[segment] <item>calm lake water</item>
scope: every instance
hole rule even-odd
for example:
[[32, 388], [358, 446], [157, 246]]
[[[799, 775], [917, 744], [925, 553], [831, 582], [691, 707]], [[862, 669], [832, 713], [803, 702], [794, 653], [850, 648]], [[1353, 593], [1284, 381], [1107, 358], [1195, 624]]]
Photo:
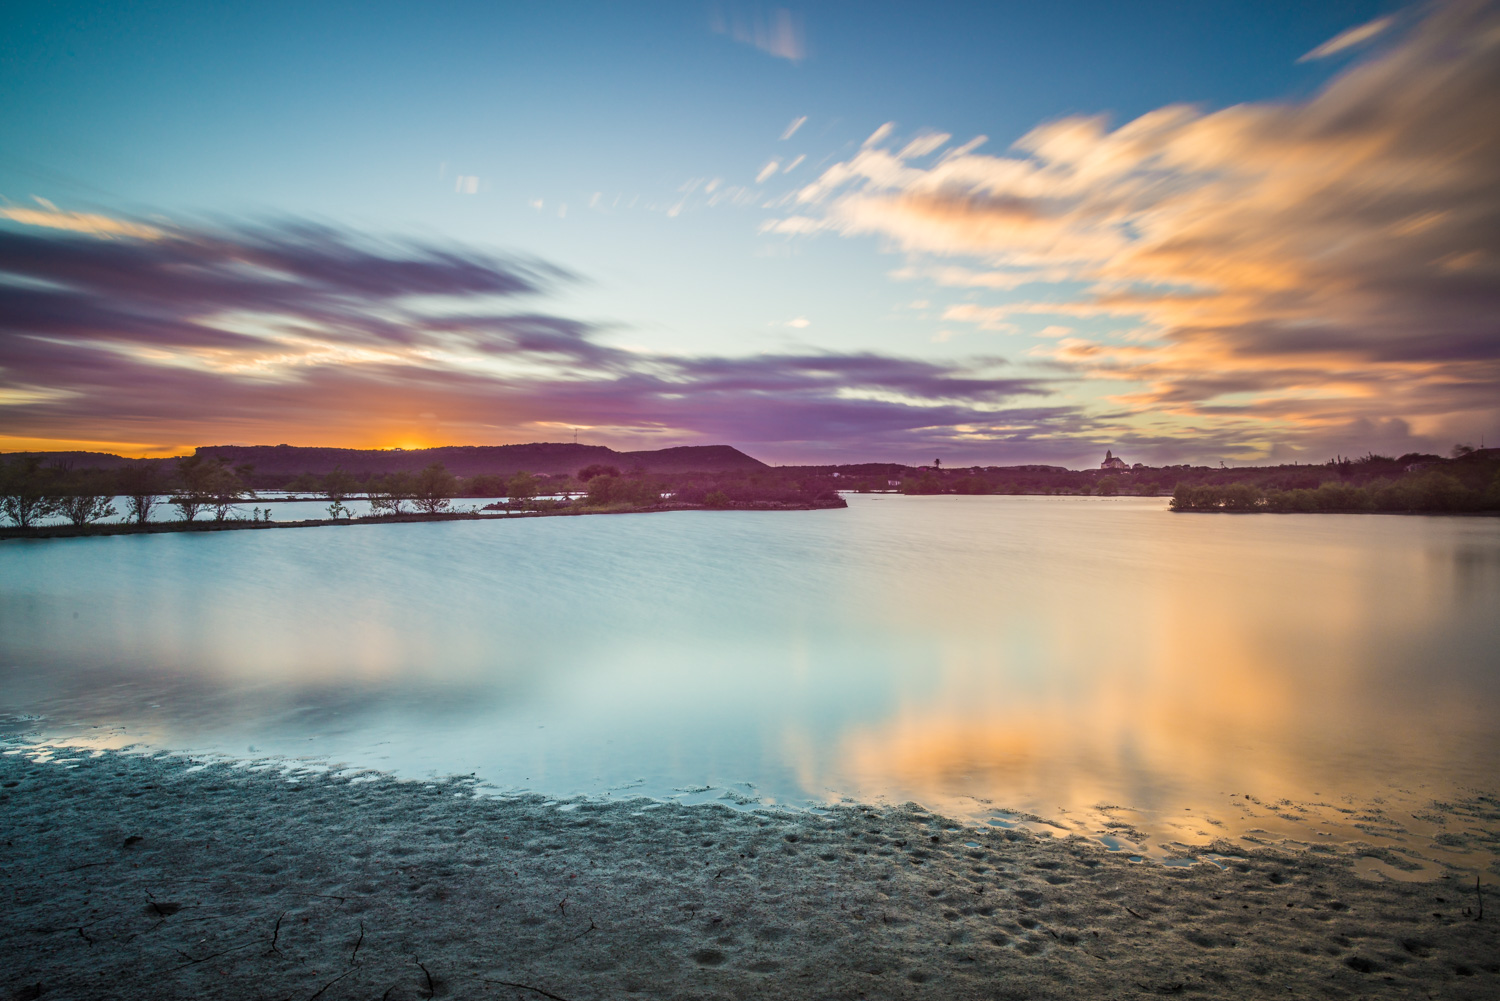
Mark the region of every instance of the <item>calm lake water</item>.
[[[1172, 841], [1201, 846], [1216, 838], [1378, 845], [1464, 867], [1490, 860], [1454, 835], [1484, 823], [1437, 807], [1500, 786], [1500, 520], [1480, 517], [1171, 515], [1163, 499], [851, 496], [849, 510], [787, 513], [711, 512], [0, 543], [0, 713], [11, 740], [113, 747], [126, 744], [376, 768], [414, 777], [473, 773], [502, 791], [669, 798], [807, 807], [839, 800], [919, 802], [969, 821], [1088, 833], [1126, 851], [1162, 858]], [[1367, 871], [1398, 874], [1369, 858]]]

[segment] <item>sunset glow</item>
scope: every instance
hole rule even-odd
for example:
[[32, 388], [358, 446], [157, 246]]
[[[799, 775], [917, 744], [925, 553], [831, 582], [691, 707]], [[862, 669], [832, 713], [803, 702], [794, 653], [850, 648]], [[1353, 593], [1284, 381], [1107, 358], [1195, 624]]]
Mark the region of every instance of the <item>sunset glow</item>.
[[[1144, 461], [1325, 461], [1334, 453], [1431, 451], [1500, 434], [1500, 196], [1494, 164], [1500, 161], [1500, 13], [1492, 2], [1454, 0], [1406, 7], [1363, 2], [1281, 11], [1229, 7], [1185, 36], [1165, 6], [1125, 14], [890, 10], [867, 21], [838, 6], [756, 13], [731, 6], [585, 7], [589, 16], [486, 7], [450, 23], [422, 7], [401, 7], [357, 30], [325, 10], [261, 7], [218, 19], [98, 10], [98, 23], [33, 9], [6, 42], [6, 89], [21, 98], [0, 142], [0, 447], [167, 455], [214, 443], [403, 447], [573, 439], [627, 448], [724, 442], [774, 462], [947, 459], [952, 464], [1092, 461], [1107, 446]], [[192, 81], [216, 104], [212, 122], [198, 114]], [[244, 49], [279, 69], [266, 85]], [[394, 57], [417, 35], [431, 46], [415, 57]]]

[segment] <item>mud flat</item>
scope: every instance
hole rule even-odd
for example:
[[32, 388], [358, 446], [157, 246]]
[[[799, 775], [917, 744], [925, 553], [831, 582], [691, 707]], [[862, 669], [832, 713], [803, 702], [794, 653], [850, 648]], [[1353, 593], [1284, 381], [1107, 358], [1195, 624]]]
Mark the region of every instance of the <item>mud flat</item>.
[[0, 756], [0, 872], [6, 911], [0, 926], [0, 996], [16, 998], [555, 998], [1118, 998], [1169, 995], [1201, 997], [1493, 998], [1500, 995], [1500, 894], [1480, 898], [1472, 881], [1382, 882], [1359, 878], [1349, 857], [1223, 846], [1224, 863], [1175, 868], [1134, 864], [1082, 838], [1042, 838], [1026, 831], [965, 828], [916, 808], [841, 807], [824, 813], [742, 812], [719, 806], [489, 798], [464, 779], [420, 784], [367, 773], [298, 773], [116, 753], [73, 756], [13, 746]]

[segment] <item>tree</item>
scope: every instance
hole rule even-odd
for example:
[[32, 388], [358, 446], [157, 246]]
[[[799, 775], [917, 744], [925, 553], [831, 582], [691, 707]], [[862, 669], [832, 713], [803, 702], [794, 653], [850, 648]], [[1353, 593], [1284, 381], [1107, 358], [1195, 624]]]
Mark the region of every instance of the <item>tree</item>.
[[331, 519], [336, 520], [342, 517], [347, 520], [352, 518], [354, 512], [342, 502], [359, 488], [359, 483], [351, 474], [336, 466], [331, 472], [323, 476], [321, 482], [321, 491], [331, 502], [327, 509]]
[[171, 497], [170, 503], [177, 508], [183, 521], [193, 521], [200, 510], [207, 506], [209, 499], [209, 488], [208, 481], [211, 471], [206, 457], [196, 454], [177, 459], [177, 473], [182, 488]]
[[526, 502], [535, 497], [539, 491], [539, 482], [532, 474], [523, 471], [517, 473], [506, 482], [506, 495], [512, 502], [524, 507]]
[[206, 478], [206, 485], [215, 521], [224, 521], [236, 502], [244, 498], [255, 496], [245, 485], [243, 479], [248, 477], [252, 469], [248, 464], [232, 469], [220, 460], [213, 460], [213, 466]]
[[403, 505], [412, 499], [415, 490], [410, 473], [400, 472], [372, 479], [367, 484], [367, 492], [371, 507], [371, 512], [373, 516], [398, 515], [403, 514]]
[[36, 457], [29, 457], [0, 468], [0, 511], [19, 528], [30, 528], [36, 520], [52, 514], [55, 509], [55, 503], [47, 494], [45, 487], [46, 473], [42, 470]]
[[450, 499], [456, 491], [456, 478], [448, 472], [441, 463], [433, 463], [415, 477], [412, 486], [413, 501], [419, 511], [426, 514], [439, 514], [450, 508]]
[[596, 477], [603, 476], [618, 477], [620, 473], [619, 469], [614, 466], [596, 463], [585, 467], [578, 472], [577, 479], [581, 482], [586, 483]]
[[113, 516], [117, 513], [108, 496], [89, 494], [76, 494], [59, 497], [54, 500], [55, 510], [65, 516], [75, 525], [81, 526]]
[[250, 493], [240, 477], [249, 473], [250, 467], [245, 465], [235, 470], [219, 459], [196, 454], [178, 459], [176, 468], [182, 488], [170, 498], [170, 503], [177, 508], [183, 520], [192, 521], [202, 509], [212, 509], [216, 521], [223, 521], [238, 501]]
[[76, 472], [70, 472], [54, 480], [50, 502], [52, 512], [62, 515], [75, 525], [81, 526], [117, 514], [111, 503], [113, 495], [113, 476], [98, 470], [83, 470]]
[[159, 480], [155, 466], [147, 463], [139, 463], [124, 470], [118, 477], [117, 484], [119, 490], [127, 499], [127, 518], [139, 524], [148, 523], [152, 511], [156, 505]]
[[332, 471], [323, 477], [321, 483], [321, 491], [331, 502], [340, 503], [359, 488], [359, 483], [354, 476], [336, 466]]
[[661, 486], [649, 480], [638, 478], [630, 478], [602, 475], [591, 478], [587, 497], [589, 505], [598, 506], [627, 505], [636, 506], [651, 506], [660, 502]]

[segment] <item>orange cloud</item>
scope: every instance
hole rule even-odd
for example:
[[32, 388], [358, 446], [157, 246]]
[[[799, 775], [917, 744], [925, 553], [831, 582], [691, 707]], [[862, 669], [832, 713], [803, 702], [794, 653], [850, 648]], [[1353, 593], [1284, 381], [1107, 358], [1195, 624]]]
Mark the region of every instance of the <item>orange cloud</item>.
[[[1128, 399], [1144, 409], [1170, 398], [1179, 409], [1217, 420], [1224, 405], [1209, 383], [1218, 378], [1275, 399], [1275, 407], [1240, 399], [1237, 414], [1279, 425], [1286, 439], [1362, 420], [1395, 417], [1432, 430], [1494, 425], [1500, 413], [1500, 188], [1500, 10], [1490, 1], [1437, 5], [1391, 50], [1344, 73], [1307, 101], [1240, 105], [1213, 112], [1182, 105], [1160, 108], [1112, 130], [1099, 117], [1074, 117], [1036, 127], [1003, 156], [958, 149], [926, 167], [911, 164], [906, 154], [868, 145], [799, 192], [797, 214], [766, 226], [771, 232], [877, 234], [916, 258], [903, 275], [929, 274], [939, 284], [1006, 290], [1020, 274], [1071, 285], [1045, 301], [975, 302], [951, 307], [944, 317], [1006, 331], [1013, 316], [1129, 317], [1156, 332], [1145, 351], [1058, 349], [1050, 357], [1082, 373], [1137, 380], [1151, 388]], [[1356, 44], [1389, 26], [1378, 21], [1328, 43], [1329, 52]], [[985, 271], [924, 264], [923, 258], [975, 258]]]

